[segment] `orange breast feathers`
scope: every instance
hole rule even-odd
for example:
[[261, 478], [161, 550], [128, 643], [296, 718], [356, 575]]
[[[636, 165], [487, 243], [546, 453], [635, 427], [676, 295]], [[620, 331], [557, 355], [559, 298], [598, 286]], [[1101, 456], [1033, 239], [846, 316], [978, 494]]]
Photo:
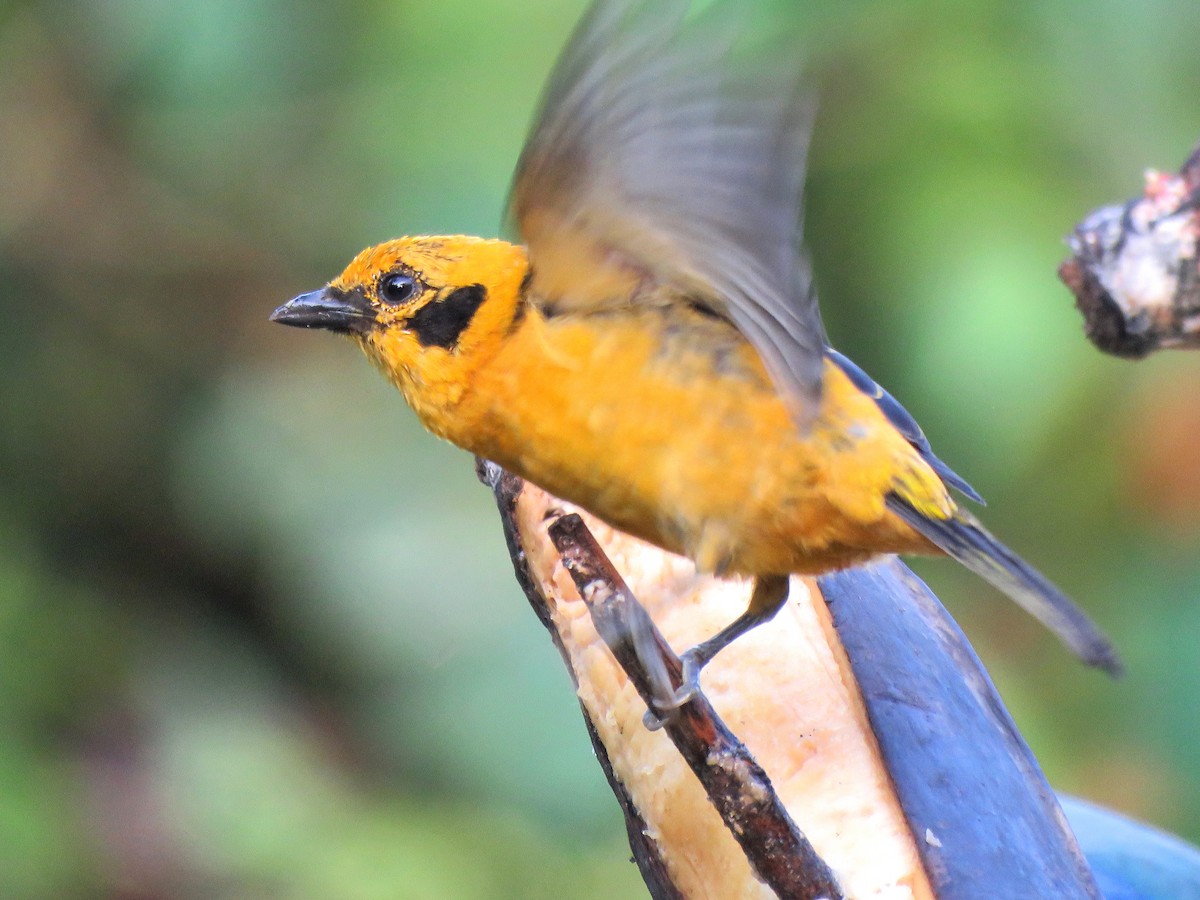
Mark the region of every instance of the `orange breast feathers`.
[[620, 529], [695, 559], [702, 570], [746, 574], [828, 571], [886, 552], [938, 552], [885, 508], [885, 495], [895, 491], [927, 515], [947, 519], [956, 508], [941, 480], [875, 405], [834, 365], [826, 361], [820, 410], [807, 428], [798, 428], [752, 347], [731, 324], [682, 302], [585, 314], [546, 315], [527, 305], [488, 360], [472, 372], [470, 385], [453, 409], [417, 410], [434, 431], [598, 515]]

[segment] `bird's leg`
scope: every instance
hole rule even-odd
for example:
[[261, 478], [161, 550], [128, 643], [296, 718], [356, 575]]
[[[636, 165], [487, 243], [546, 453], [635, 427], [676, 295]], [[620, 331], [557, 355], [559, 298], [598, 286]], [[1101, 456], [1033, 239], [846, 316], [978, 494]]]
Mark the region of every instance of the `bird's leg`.
[[682, 670], [682, 684], [669, 701], [655, 703], [656, 709], [646, 713], [644, 720], [647, 727], [654, 730], [662, 726], [677, 709], [700, 693], [699, 677], [702, 669], [722, 650], [742, 635], [773, 618], [786, 602], [789, 590], [789, 576], [785, 575], [757, 576], [747, 609], [734, 621], [715, 635], [681, 654]]
[[757, 576], [749, 603], [744, 613], [714, 636], [683, 653], [681, 659], [683, 666], [683, 683], [675, 697], [677, 707], [700, 692], [699, 676], [702, 669], [722, 650], [739, 637], [773, 618], [786, 602], [789, 590], [789, 575]]

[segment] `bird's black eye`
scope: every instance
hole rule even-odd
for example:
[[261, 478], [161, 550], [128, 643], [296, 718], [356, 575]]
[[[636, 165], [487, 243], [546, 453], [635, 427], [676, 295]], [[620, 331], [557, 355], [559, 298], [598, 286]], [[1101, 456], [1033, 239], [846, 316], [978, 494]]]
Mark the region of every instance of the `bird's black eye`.
[[412, 298], [417, 290], [417, 283], [413, 276], [403, 273], [390, 273], [381, 279], [379, 285], [379, 296], [386, 303], [395, 305], [403, 303]]

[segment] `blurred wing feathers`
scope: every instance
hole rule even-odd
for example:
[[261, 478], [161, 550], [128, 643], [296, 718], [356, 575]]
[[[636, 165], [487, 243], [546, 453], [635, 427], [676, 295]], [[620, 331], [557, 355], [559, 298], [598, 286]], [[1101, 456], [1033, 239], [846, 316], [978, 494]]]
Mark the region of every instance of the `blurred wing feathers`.
[[753, 343], [777, 382], [799, 411], [818, 395], [824, 339], [809, 268], [799, 249], [804, 170], [813, 106], [801, 83], [797, 50], [778, 46], [750, 57], [739, 45], [744, 23], [722, 3], [720, 11], [689, 16], [688, 0], [598, 0], [584, 20], [553, 74], [539, 117], [516, 171], [510, 211], [531, 255], [534, 293], [557, 306], [585, 310], [625, 304], [681, 291], [733, 321]]

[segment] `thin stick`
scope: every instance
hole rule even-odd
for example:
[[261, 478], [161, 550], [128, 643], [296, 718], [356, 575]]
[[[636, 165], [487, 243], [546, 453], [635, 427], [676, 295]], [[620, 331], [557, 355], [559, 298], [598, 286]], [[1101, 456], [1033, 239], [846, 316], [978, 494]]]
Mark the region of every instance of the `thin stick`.
[[[831, 870], [792, 821], [764, 771], [701, 694], [675, 711], [663, 728], [704, 787], [709, 798], [760, 878], [781, 897], [810, 899], [843, 897]], [[665, 690], [661, 675], [665, 672], [672, 690], [681, 684], [681, 663], [577, 514], [563, 516], [549, 526], [549, 534], [590, 613], [596, 629], [649, 707]], [[644, 661], [636, 648], [653, 645], [659, 651], [654, 659]], [[634, 638], [641, 633], [652, 638], [647, 643]]]

